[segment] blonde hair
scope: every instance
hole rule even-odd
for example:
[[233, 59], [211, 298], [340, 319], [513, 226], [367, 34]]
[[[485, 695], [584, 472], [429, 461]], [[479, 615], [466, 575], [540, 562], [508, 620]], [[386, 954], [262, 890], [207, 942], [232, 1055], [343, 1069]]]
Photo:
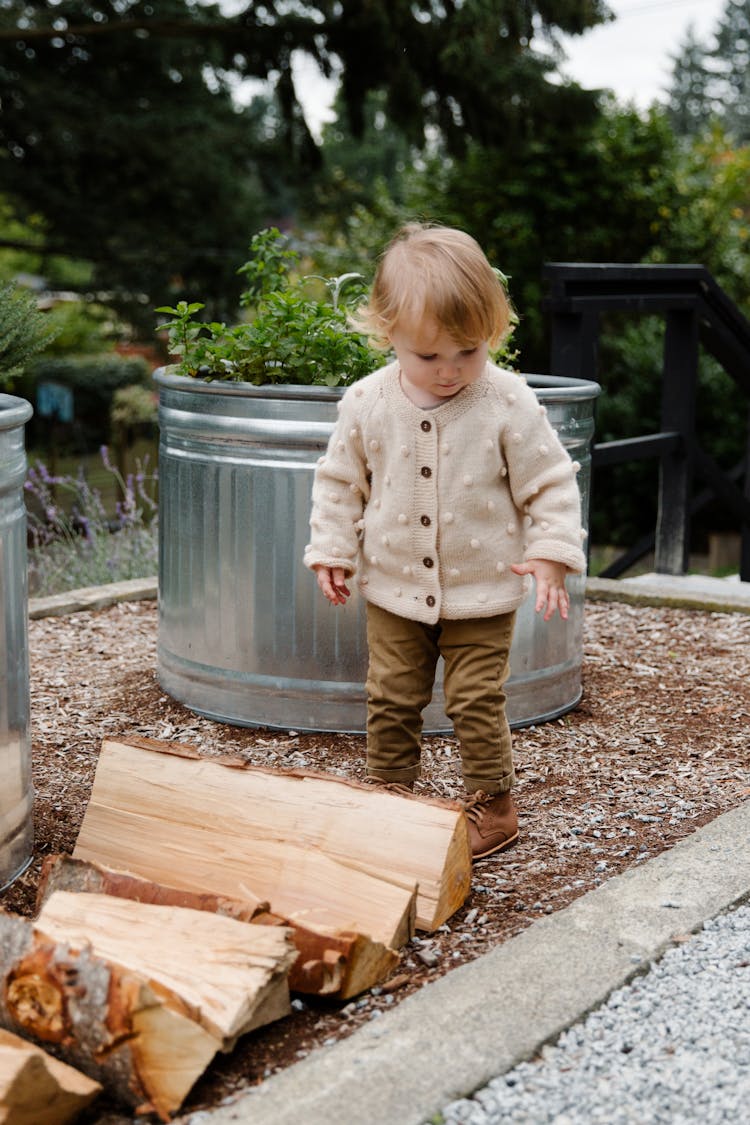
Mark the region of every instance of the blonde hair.
[[500, 277], [490, 265], [480, 246], [471, 236], [457, 229], [428, 224], [409, 223], [398, 231], [381, 257], [368, 302], [357, 312], [357, 327], [371, 337], [376, 345], [385, 347], [396, 324], [418, 323], [426, 317], [431, 318], [461, 346], [473, 346], [487, 340], [493, 349], [500, 344], [511, 327], [513, 311]]

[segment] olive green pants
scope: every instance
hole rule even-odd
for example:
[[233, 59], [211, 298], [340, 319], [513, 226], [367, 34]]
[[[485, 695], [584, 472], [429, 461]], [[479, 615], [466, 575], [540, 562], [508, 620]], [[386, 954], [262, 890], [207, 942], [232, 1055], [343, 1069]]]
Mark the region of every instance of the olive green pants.
[[491, 795], [506, 791], [514, 784], [511, 735], [506, 715], [504, 685], [509, 673], [509, 654], [516, 614], [458, 620], [443, 619], [433, 626], [403, 618], [367, 603], [367, 631], [369, 651], [367, 737], [367, 774], [387, 782], [410, 783], [420, 776], [422, 712], [431, 699], [439, 655], [444, 657], [445, 712], [452, 721], [460, 749], [462, 773], [467, 793], [481, 789]]

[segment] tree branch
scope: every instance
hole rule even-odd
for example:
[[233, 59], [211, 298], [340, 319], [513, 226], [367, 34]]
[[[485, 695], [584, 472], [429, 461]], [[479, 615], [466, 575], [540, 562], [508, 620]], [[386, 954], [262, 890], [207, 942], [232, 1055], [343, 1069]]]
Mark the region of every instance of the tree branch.
[[101, 23], [73, 24], [61, 29], [48, 26], [43, 27], [17, 28], [0, 28], [0, 42], [19, 40], [25, 42], [30, 42], [42, 40], [97, 37], [128, 32], [145, 31], [151, 34], [166, 36], [186, 35], [195, 37], [217, 35], [222, 36], [235, 29], [237, 24], [233, 21], [207, 22], [155, 19], [124, 19], [116, 21]]

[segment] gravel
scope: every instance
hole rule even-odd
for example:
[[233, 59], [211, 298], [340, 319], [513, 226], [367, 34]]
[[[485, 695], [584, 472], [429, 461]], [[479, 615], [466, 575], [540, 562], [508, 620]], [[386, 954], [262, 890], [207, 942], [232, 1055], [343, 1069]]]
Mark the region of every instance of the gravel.
[[610, 1125], [683, 1125], [694, 1122], [716, 1125], [746, 1121], [750, 1099], [750, 906], [746, 905], [708, 922], [698, 934], [677, 936], [677, 943], [644, 975], [612, 993], [607, 1003], [561, 1035], [555, 1044], [543, 1047], [538, 1057], [493, 1080], [472, 1098], [453, 1102], [443, 1110], [442, 1121], [449, 1125]]

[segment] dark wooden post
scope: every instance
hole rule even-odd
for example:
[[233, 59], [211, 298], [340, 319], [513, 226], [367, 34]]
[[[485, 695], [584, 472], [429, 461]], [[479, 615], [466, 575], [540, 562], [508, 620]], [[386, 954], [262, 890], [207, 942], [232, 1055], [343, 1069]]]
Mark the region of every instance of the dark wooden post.
[[698, 364], [698, 319], [695, 309], [679, 309], [667, 311], [662, 391], [662, 432], [677, 431], [681, 439], [676, 449], [663, 455], [661, 462], [655, 552], [655, 568], [658, 573], [677, 575], [684, 574], [688, 571], [690, 543], [690, 499], [692, 484], [692, 446], [694, 430]]
[[552, 311], [550, 319], [550, 374], [570, 378], [580, 378], [595, 381], [597, 377], [599, 324], [597, 312], [570, 312]]

